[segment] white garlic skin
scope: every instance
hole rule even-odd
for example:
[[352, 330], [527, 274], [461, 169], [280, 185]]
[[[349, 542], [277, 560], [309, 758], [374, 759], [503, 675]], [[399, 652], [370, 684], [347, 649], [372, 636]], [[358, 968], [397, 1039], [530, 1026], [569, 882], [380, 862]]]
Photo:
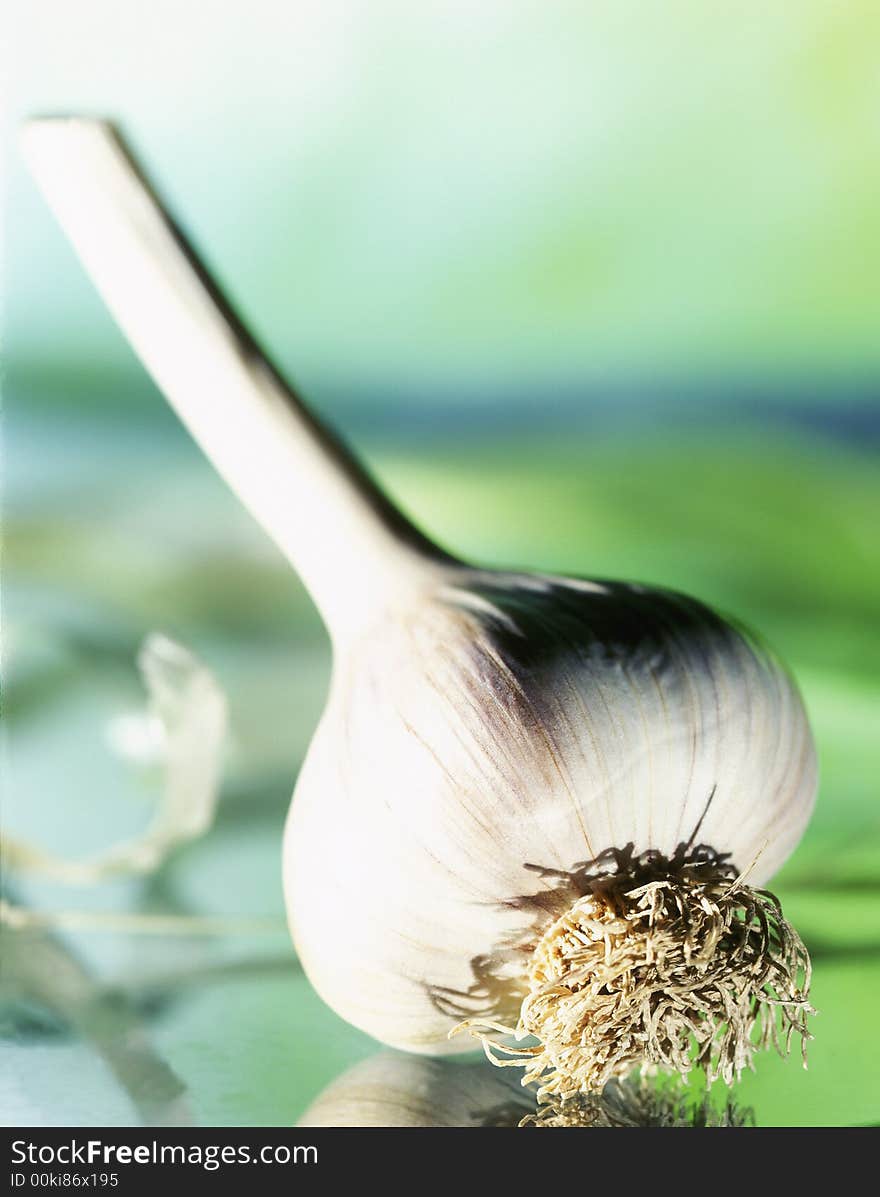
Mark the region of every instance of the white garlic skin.
[[283, 875], [291, 930], [303, 966], [320, 996], [343, 1018], [387, 1045], [432, 1055], [473, 1049], [468, 1036], [447, 1037], [456, 1020], [434, 1002], [438, 990], [465, 994], [474, 981], [471, 963], [534, 924], [534, 914], [509, 902], [555, 885], [535, 869], [568, 871], [611, 847], [659, 850], [668, 855], [689, 840], [705, 810], [697, 841], [729, 855], [753, 886], [765, 883], [796, 847], [812, 812], [817, 782], [815, 751], [800, 696], [785, 670], [762, 646], [693, 599], [643, 587], [471, 570], [458, 566], [441, 570], [431, 589], [412, 595], [337, 654], [328, 704], [300, 774], [285, 834]]

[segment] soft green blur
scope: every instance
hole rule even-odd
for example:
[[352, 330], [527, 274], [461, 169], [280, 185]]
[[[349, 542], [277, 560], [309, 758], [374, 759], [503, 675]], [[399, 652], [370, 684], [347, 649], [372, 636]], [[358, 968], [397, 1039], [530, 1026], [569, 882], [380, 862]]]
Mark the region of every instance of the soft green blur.
[[[487, 562], [660, 583], [693, 593], [752, 625], [775, 646], [799, 679], [818, 739], [823, 783], [814, 820], [777, 887], [814, 956], [816, 1017], [808, 1070], [767, 1056], [740, 1087], [760, 1126], [880, 1123], [880, 1048], [875, 1026], [880, 987], [880, 642], [880, 481], [880, 87], [875, 65], [880, 13], [875, 4], [390, 3], [198, 3], [17, 0], [11, 22], [19, 48], [10, 88], [4, 359], [4, 830], [70, 856], [85, 856], [144, 825], [155, 780], [112, 755], [106, 724], [142, 701], [133, 661], [143, 636], [159, 627], [194, 647], [219, 675], [232, 702], [232, 736], [218, 825], [149, 880], [77, 890], [4, 873], [7, 896], [35, 910], [265, 917], [263, 933], [202, 937], [65, 931], [17, 954], [4, 928], [4, 1060], [0, 1120], [24, 1123], [123, 1123], [173, 1115], [211, 1124], [291, 1124], [328, 1081], [376, 1046], [328, 1012], [297, 968], [283, 923], [278, 846], [287, 803], [328, 684], [330, 651], [302, 586], [189, 441], [113, 326], [16, 157], [13, 122], [28, 111], [88, 110], [118, 115], [236, 300], [278, 358], [423, 527], [457, 552]], [[109, 1026], [148, 1045], [131, 1065], [108, 1047]]]

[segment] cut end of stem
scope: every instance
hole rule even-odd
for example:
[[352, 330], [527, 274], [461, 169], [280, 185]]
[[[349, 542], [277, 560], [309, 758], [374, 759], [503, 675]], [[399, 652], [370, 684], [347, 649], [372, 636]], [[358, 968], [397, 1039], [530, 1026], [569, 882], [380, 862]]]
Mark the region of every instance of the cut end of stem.
[[[585, 893], [536, 941], [530, 960], [527, 990], [516, 1027], [472, 1018], [460, 1025], [480, 1040], [489, 1059], [497, 1065], [523, 1067], [523, 1084], [536, 1084], [540, 1099], [569, 1100], [579, 1094], [600, 1093], [608, 1082], [646, 1064], [686, 1076], [694, 1067], [705, 1069], [708, 1084], [719, 1078], [730, 1084], [751, 1066], [755, 1052], [771, 1045], [787, 1056], [794, 1034], [800, 1035], [803, 1050], [808, 1039], [810, 964], [807, 950], [773, 894], [743, 885], [732, 865], [712, 850], [703, 847], [670, 858], [653, 851], [629, 858], [617, 872], [593, 876]], [[535, 1046], [506, 1046], [498, 1037], [535, 1038]]]

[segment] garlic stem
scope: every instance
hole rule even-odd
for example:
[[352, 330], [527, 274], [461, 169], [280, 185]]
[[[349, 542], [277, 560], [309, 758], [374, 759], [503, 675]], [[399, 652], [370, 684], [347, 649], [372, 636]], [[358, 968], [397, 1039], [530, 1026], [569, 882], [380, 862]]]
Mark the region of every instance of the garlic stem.
[[445, 557], [396, 510], [345, 448], [307, 410], [232, 311], [216, 283], [163, 206], [115, 128], [106, 121], [78, 117], [33, 119], [24, 126], [23, 147], [29, 166], [105, 302], [148, 370], [209, 458], [299, 572], [337, 643], [354, 634], [386, 603], [424, 585]]

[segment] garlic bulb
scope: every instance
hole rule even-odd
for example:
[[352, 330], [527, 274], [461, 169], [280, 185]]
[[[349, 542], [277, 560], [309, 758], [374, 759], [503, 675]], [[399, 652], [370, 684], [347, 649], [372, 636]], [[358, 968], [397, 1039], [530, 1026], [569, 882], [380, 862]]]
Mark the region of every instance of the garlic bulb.
[[674, 595], [619, 586], [472, 572], [438, 586], [384, 618], [337, 661], [329, 702], [299, 778], [286, 834], [284, 876], [292, 928], [303, 965], [317, 989], [340, 1014], [388, 1045], [433, 1053], [462, 1047], [446, 1038], [452, 1023], [472, 1016], [485, 1031], [538, 1036], [540, 1048], [492, 1056], [526, 1064], [525, 1078], [563, 1096], [580, 1088], [597, 1089], [643, 1058], [687, 1072], [694, 1059], [728, 1080], [750, 1064], [753, 1042], [773, 1039], [779, 1010], [785, 1034], [803, 1025], [809, 969], [803, 948], [769, 901], [737, 883], [738, 871], [751, 868], [750, 882], [763, 883], [794, 848], [809, 814], [816, 777], [812, 747], [802, 708], [789, 679], [769, 655], [700, 605]]
[[755, 1047], [807, 1034], [809, 964], [804, 947], [762, 885], [793, 851], [809, 819], [816, 787], [815, 753], [800, 697], [782, 665], [753, 638], [691, 598], [636, 585], [474, 569], [435, 548], [394, 509], [344, 449], [319, 426], [241, 328], [107, 124], [75, 118], [35, 122], [27, 129], [26, 148], [33, 171], [121, 327], [207, 454], [298, 569], [324, 618], [333, 642], [334, 666], [328, 702], [299, 777], [284, 842], [283, 873], [291, 930], [305, 970], [320, 994], [340, 1015], [387, 1045], [432, 1054], [465, 1050], [471, 1039], [449, 1033], [464, 1021], [497, 1062], [524, 1066], [524, 1080], [559, 1098], [592, 1092], [641, 1063], [687, 1072], [696, 1063], [729, 1081], [750, 1064]]

